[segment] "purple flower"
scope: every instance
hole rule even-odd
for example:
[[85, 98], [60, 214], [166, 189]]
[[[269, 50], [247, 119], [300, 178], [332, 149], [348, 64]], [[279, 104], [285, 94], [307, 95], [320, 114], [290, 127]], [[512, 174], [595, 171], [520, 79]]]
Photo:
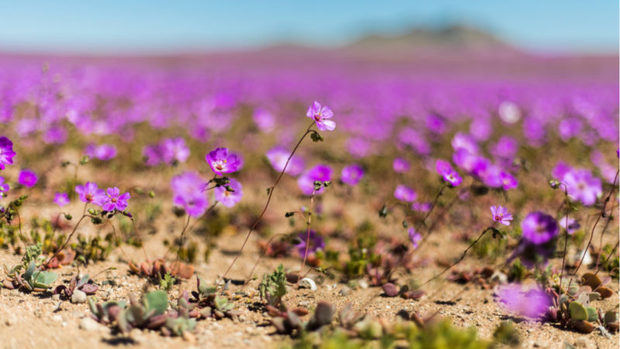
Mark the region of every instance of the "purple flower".
[[233, 191], [228, 190], [225, 186], [221, 186], [214, 188], [215, 199], [220, 202], [225, 206], [230, 208], [236, 205], [241, 199], [243, 195], [242, 187], [241, 183], [236, 180], [231, 178], [227, 186]]
[[497, 157], [506, 159], [510, 159], [514, 157], [518, 150], [518, 142], [514, 138], [507, 136], [502, 136], [491, 150], [491, 153]]
[[431, 207], [432, 206], [430, 202], [423, 202], [421, 203], [417, 202], [413, 202], [411, 206], [411, 209], [415, 211], [423, 212], [427, 212], [430, 211]]
[[560, 181], [562, 181], [565, 175], [571, 170], [572, 170], [572, 167], [566, 163], [562, 161], [558, 161], [558, 162], [554, 168], [553, 168], [551, 173], [553, 177]]
[[559, 224], [559, 225], [566, 230], [569, 235], [571, 235], [575, 233], [580, 227], [580, 225], [574, 218], [565, 216], [557, 220]]
[[454, 136], [451, 142], [454, 150], [456, 151], [460, 149], [466, 149], [469, 153], [474, 155], [479, 153], [479, 148], [476, 142], [471, 136], [460, 132], [459, 132], [454, 135]]
[[18, 183], [26, 187], [30, 188], [36, 185], [38, 178], [35, 172], [29, 169], [22, 169], [19, 174], [18, 179]]
[[172, 164], [175, 162], [182, 163], [186, 161], [190, 154], [190, 151], [186, 144], [184, 139], [179, 137], [180, 138], [172, 138], [163, 140], [160, 144], [159, 148], [161, 152], [161, 157], [164, 162], [168, 164]]
[[257, 108], [253, 114], [253, 118], [254, 122], [261, 131], [265, 132], [269, 132], [273, 130], [275, 125], [275, 119], [273, 115], [269, 112], [261, 108]]
[[[289, 151], [281, 147], [274, 147], [266, 153], [266, 156], [269, 161], [271, 165], [277, 172], [281, 172], [283, 170], [290, 153]], [[285, 172], [290, 175], [295, 176], [299, 175], [303, 171], [304, 165], [304, 161], [299, 157], [294, 155], [290, 160]]]
[[70, 203], [70, 200], [67, 194], [67, 193], [62, 192], [64, 193], [55, 193], [54, 201], [58, 206], [62, 207]]
[[119, 189], [117, 187], [107, 188], [104, 196], [102, 196], [101, 203], [101, 207], [106, 211], [115, 211], [113, 210], [121, 211], [125, 210], [128, 204], [128, 200], [130, 199], [130, 195], [128, 192], [121, 194]]
[[341, 174], [341, 178], [342, 182], [351, 186], [355, 186], [361, 180], [364, 175], [364, 170], [360, 165], [355, 164], [343, 167]]
[[509, 226], [513, 218], [512, 214], [510, 214], [506, 208], [500, 205], [501, 206], [491, 206], [490, 208], [492, 215], [492, 217], [493, 221], [498, 222], [504, 225]]
[[105, 161], [113, 159], [117, 154], [117, 150], [115, 146], [110, 144], [103, 144], [99, 145], [89, 144], [85, 149], [84, 153], [89, 157]]
[[525, 289], [522, 285], [516, 283], [512, 283], [498, 287], [496, 294], [501, 305], [509, 312], [534, 320], [542, 318], [546, 313], [552, 304], [551, 298], [544, 290], [537, 286], [535, 286], [529, 289]]
[[518, 182], [516, 178], [511, 174], [505, 171], [501, 171], [500, 174], [500, 180], [502, 184], [502, 188], [505, 190], [508, 190], [516, 188], [518, 186]]
[[312, 254], [319, 250], [324, 249], [325, 245], [323, 238], [314, 230], [309, 230], [309, 240], [308, 237], [308, 232], [302, 232], [297, 235], [300, 241], [296, 246], [297, 250], [299, 254], [302, 258], [306, 257], [305, 253], [306, 251], [306, 240], [308, 239], [309, 244], [308, 250], [308, 254]]
[[[331, 181], [332, 174], [332, 170], [329, 166], [323, 165], [316, 165], [316, 166], [307, 171], [298, 178], [298, 185], [299, 187], [305, 195], [311, 195], [315, 191], [314, 182], [316, 181], [323, 182], [327, 181]], [[317, 194], [321, 194], [324, 190], [324, 186], [314, 193]]]
[[189, 216], [194, 217], [200, 217], [206, 210], [208, 205], [208, 201], [204, 191], [206, 183], [199, 175], [194, 172], [185, 172], [172, 178], [171, 182], [171, 186], [173, 193], [173, 204], [184, 209]]
[[535, 245], [541, 245], [550, 241], [558, 235], [559, 231], [558, 225], [555, 219], [551, 216], [541, 212], [535, 211], [526, 216], [521, 223], [523, 237], [526, 241]]
[[149, 145], [144, 147], [142, 152], [144, 157], [145, 163], [148, 166], [156, 166], [160, 164], [163, 160], [162, 152], [161, 149], [160, 145], [156, 144], [154, 145]]
[[394, 193], [394, 197], [398, 199], [399, 200], [407, 202], [412, 202], [416, 200], [417, 198], [417, 194], [414, 189], [411, 188], [404, 185], [398, 185], [395, 190]]
[[13, 159], [16, 154], [13, 150], [13, 144], [8, 138], [3, 136], [4, 137], [0, 137], [0, 170], [4, 170], [6, 165], [13, 164]]
[[318, 101], [316, 101], [308, 108], [306, 116], [314, 120], [316, 124], [318, 129], [322, 131], [333, 131], [336, 127], [336, 123], [332, 120], [326, 120], [332, 118], [334, 114], [330, 108], [326, 106], [322, 106]]
[[413, 249], [417, 249], [419, 245], [419, 243], [422, 239], [422, 237], [418, 232], [417, 234], [416, 230], [412, 227], [408, 229], [408, 233], [409, 239], [411, 242], [413, 246]]
[[579, 201], [583, 204], [587, 206], [593, 205], [602, 194], [602, 186], [601, 179], [594, 177], [590, 171], [586, 169], [572, 169], [567, 172], [561, 180], [566, 186], [566, 190], [569, 197], [573, 200]]
[[207, 154], [205, 159], [211, 168], [217, 175], [221, 175], [225, 173], [231, 173], [239, 171], [243, 165], [243, 161], [240, 155], [233, 152], [229, 152], [228, 148], [217, 148]]
[[402, 158], [395, 158], [393, 162], [393, 168], [395, 172], [400, 173], [404, 173], [409, 171], [411, 166], [410, 167], [410, 163], [406, 160]]
[[9, 190], [9, 185], [6, 183], [4, 178], [0, 176], [0, 197], [6, 197]]
[[87, 203], [92, 203], [96, 205], [101, 205], [101, 202], [106, 193], [103, 190], [98, 188], [97, 184], [92, 182], [87, 182], [83, 185], [79, 185], [75, 187], [76, 194], [77, 193], [81, 201]]
[[438, 174], [442, 176], [443, 180], [447, 182], [450, 186], [455, 187], [462, 183], [462, 179], [460, 175], [453, 169], [450, 163], [444, 160], [438, 159], [436, 162], [436, 170]]

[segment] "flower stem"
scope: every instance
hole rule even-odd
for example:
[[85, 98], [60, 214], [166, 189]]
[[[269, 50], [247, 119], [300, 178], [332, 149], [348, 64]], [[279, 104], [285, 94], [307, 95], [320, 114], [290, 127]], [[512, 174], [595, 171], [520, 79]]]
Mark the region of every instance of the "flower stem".
[[[259, 223], [262, 219], [268, 208], [272, 198], [275, 189], [279, 183], [285, 172], [291, 159], [307, 135], [313, 132], [312, 127], [315, 123], [312, 121], [293, 149], [286, 162], [282, 170], [279, 174], [274, 183], [269, 189], [268, 197], [266, 202], [260, 214], [250, 227], [248, 232], [245, 237], [241, 247], [238, 253], [235, 257], [222, 276], [222, 278], [226, 278], [231, 269], [238, 259], [246, 245], [252, 233], [256, 228]], [[251, 276], [247, 279], [251, 278]]]
[[605, 216], [606, 212], [607, 203], [608, 203], [615, 190], [617, 185], [618, 177], [620, 171], [619, 169], [616, 173], [612, 187], [609, 192], [605, 199], [601, 212], [597, 216], [597, 218], [591, 230], [589, 239], [579, 262], [572, 275], [577, 275], [578, 272], [585, 258], [585, 256], [591, 244], [595, 230], [596, 226], [599, 224], [600, 218]]
[[461, 262], [466, 256], [469, 250], [480, 241], [483, 236], [489, 231], [492, 230], [492, 227], [486, 227], [481, 233], [463, 252], [461, 256], [453, 263], [447, 267], [445, 267], [442, 271], [420, 285], [420, 287], [421, 287], [435, 280]]
[[316, 190], [316, 188], [313, 188], [313, 191], [311, 197], [309, 210], [306, 225], [306, 240], [305, 251], [303, 257], [302, 263], [300, 267], [298, 281], [301, 280], [301, 274], [306, 262], [309, 251], [310, 229], [312, 218], [313, 213], [314, 201]]

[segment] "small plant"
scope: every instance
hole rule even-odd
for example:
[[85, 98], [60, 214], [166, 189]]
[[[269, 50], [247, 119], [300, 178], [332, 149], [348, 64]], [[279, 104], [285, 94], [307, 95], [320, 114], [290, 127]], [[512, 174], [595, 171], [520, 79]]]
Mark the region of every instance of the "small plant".
[[21, 263], [6, 271], [7, 277], [3, 282], [3, 286], [10, 289], [19, 289], [27, 291], [42, 292], [49, 290], [58, 277], [56, 273], [42, 270], [41, 265], [44, 259], [41, 255], [42, 249], [40, 244], [35, 244], [27, 247]]
[[84, 275], [81, 279], [77, 275], [73, 278], [72, 278], [68, 286], [62, 285], [57, 286], [54, 290], [53, 294], [59, 294], [69, 300], [75, 291], [75, 290], [79, 290], [83, 292], [88, 295], [94, 295], [98, 289], [98, 287], [88, 275]]
[[[174, 262], [170, 264], [166, 263], [164, 259], [158, 259], [153, 261], [148, 260], [138, 265], [132, 262], [128, 263], [130, 272], [137, 275], [148, 278], [156, 285], [163, 286], [162, 281], [171, 287], [171, 282], [176, 283], [180, 282], [180, 279], [187, 279], [191, 278], [194, 272], [194, 266], [180, 262]], [[168, 279], [166, 281], [166, 275], [168, 275]]]
[[263, 276], [263, 279], [259, 285], [258, 288], [261, 298], [266, 301], [268, 305], [274, 306], [278, 306], [282, 305], [282, 298], [286, 293], [286, 275], [283, 266], [279, 265], [275, 271], [271, 274]]
[[197, 319], [211, 317], [217, 319], [228, 318], [235, 319], [237, 314], [234, 310], [234, 305], [226, 296], [218, 294], [216, 287], [209, 287], [204, 280], [199, 277], [197, 279], [197, 291], [192, 291], [193, 298], [188, 301], [196, 306], [189, 309], [189, 316]]
[[276, 329], [277, 333], [289, 335], [293, 337], [297, 337], [308, 331], [315, 331], [326, 325], [329, 325], [332, 321], [334, 310], [330, 304], [323, 302], [318, 303], [314, 313], [308, 322], [302, 322], [299, 316], [306, 315], [306, 311], [296, 310], [289, 311], [285, 310], [281, 311], [274, 307], [268, 306], [269, 313], [272, 317], [271, 322]]
[[[185, 307], [179, 306], [174, 310], [168, 310], [168, 297], [165, 291], [158, 290], [149, 292], [143, 295], [141, 302], [132, 297], [128, 306], [125, 302], [115, 302], [97, 303], [93, 297], [89, 297], [89, 306], [94, 319], [103, 324], [110, 326], [115, 330], [125, 334], [130, 332], [133, 328], [144, 329], [159, 330], [165, 335], [173, 335], [182, 336], [184, 332], [193, 331], [196, 324], [195, 319], [191, 319]], [[179, 303], [187, 302], [183, 299], [180, 299]]]

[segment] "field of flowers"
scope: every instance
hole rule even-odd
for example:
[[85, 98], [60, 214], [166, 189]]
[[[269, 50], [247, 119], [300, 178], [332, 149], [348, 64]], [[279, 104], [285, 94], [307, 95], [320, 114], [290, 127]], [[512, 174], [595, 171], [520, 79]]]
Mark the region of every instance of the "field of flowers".
[[529, 57], [419, 60], [405, 63], [394, 57], [366, 58], [316, 51], [288, 55], [273, 51], [255, 55], [233, 54], [208, 57], [142, 58], [2, 57], [0, 61], [0, 259], [4, 266], [0, 288], [0, 329], [7, 347], [61, 346], [65, 347], [148, 346], [344, 348], [480, 348], [504, 346], [545, 347], [614, 347], [618, 342], [618, 102], [617, 59]]

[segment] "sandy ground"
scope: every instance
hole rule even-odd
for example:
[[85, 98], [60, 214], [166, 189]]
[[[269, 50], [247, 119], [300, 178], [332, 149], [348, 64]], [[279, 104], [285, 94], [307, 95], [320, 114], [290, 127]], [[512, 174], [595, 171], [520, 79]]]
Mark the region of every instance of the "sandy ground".
[[[244, 288], [235, 285], [232, 290], [245, 292], [248, 296], [239, 298], [236, 302], [242, 314], [237, 322], [227, 319], [219, 321], [207, 320], [198, 322], [194, 341], [163, 337], [158, 332], [134, 330], [126, 337], [113, 336], [108, 328], [98, 325], [91, 329], [84, 329], [81, 324], [89, 314], [88, 306], [59, 300], [55, 297], [45, 297], [4, 289], [0, 289], [0, 333], [3, 339], [2, 346], [8, 348], [104, 348], [118, 346], [188, 348], [276, 347], [288, 338], [273, 334], [273, 328], [267, 325], [268, 316], [250, 305], [260, 300], [256, 291], [257, 279]], [[455, 325], [463, 327], [474, 326], [482, 338], [490, 338], [495, 327], [506, 315], [493, 300], [492, 292], [470, 284], [466, 286], [442, 281], [430, 288], [438, 291], [417, 301], [382, 297], [380, 288], [360, 288], [349, 291], [347, 285], [328, 280], [315, 291], [290, 288], [284, 301], [291, 306], [302, 306], [311, 309], [319, 301], [328, 301], [339, 309], [349, 302], [359, 311], [373, 317], [394, 320], [399, 310], [416, 311], [422, 314], [435, 312], [451, 318]], [[521, 322], [516, 325], [524, 340], [524, 348], [561, 348], [567, 343], [583, 347], [613, 348], [618, 346], [618, 334], [610, 339], [603, 337], [598, 331], [585, 335], [559, 329], [547, 324]], [[148, 287], [147, 281], [136, 276], [127, 274], [127, 264], [117, 261], [121, 257], [118, 249], [108, 261], [91, 265], [85, 270], [98, 282], [113, 278], [119, 286], [102, 285], [96, 296], [101, 299], [125, 299], [129, 293], [138, 293]], [[234, 256], [222, 254], [218, 248], [213, 254], [208, 264], [197, 264], [196, 273], [210, 282], [215, 281]], [[247, 275], [257, 256], [256, 244], [250, 244], [239, 260], [232, 277]], [[263, 259], [256, 274], [260, 275], [271, 270], [280, 263], [293, 270], [300, 267], [296, 259]], [[241, 234], [220, 238], [218, 246], [235, 246], [241, 243]], [[147, 250], [154, 255], [164, 251], [157, 238], [150, 238], [147, 242]], [[0, 264], [10, 265], [19, 262], [19, 257], [3, 251], [0, 255]], [[171, 293], [175, 294], [195, 288], [195, 276], [190, 280], [184, 282]], [[76, 272], [70, 267], [65, 267], [60, 270], [61, 279], [66, 280]], [[138, 259], [143, 257], [142, 250], [124, 248], [124, 252]], [[419, 271], [419, 278], [430, 276], [439, 269], [430, 267]], [[613, 298], [602, 304], [603, 309], [611, 308], [618, 300]], [[458, 294], [455, 304], [446, 304], [441, 302], [453, 299]], [[429, 252], [438, 246], [429, 246]], [[117, 269], [106, 271], [110, 266]]]

